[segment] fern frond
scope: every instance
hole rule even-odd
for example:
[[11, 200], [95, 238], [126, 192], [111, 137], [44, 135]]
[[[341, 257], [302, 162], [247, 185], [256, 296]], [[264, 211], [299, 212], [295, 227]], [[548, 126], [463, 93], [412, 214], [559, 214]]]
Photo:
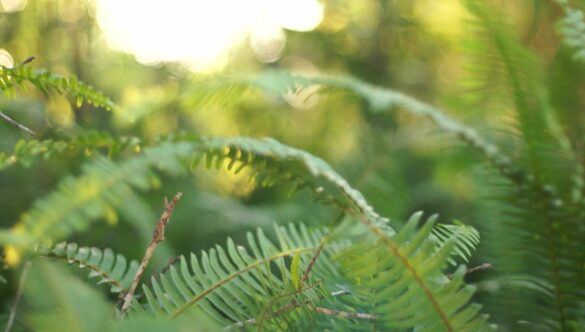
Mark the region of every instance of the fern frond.
[[16, 92], [16, 87], [22, 87], [24, 82], [28, 82], [32, 84], [40, 90], [46, 93], [55, 92], [62, 95], [71, 95], [75, 100], [77, 107], [81, 107], [84, 101], [98, 107], [102, 107], [108, 110], [113, 110], [117, 108], [113, 101], [103, 93], [80, 81], [74, 76], [66, 77], [58, 75], [44, 69], [33, 69], [29, 66], [25, 65], [19, 65], [12, 68], [8, 68], [0, 65], [0, 88], [7, 96], [14, 96]]
[[40, 159], [45, 160], [52, 158], [63, 156], [65, 154], [78, 155], [83, 153], [84, 155], [91, 156], [94, 151], [104, 150], [109, 158], [127, 149], [132, 149], [139, 150], [141, 142], [138, 138], [132, 137], [122, 137], [118, 138], [106, 132], [92, 130], [80, 134], [67, 140], [55, 140], [51, 139], [43, 140], [19, 140], [15, 146], [13, 151], [10, 155], [0, 151], [0, 170], [7, 168], [14, 165], [20, 165], [25, 167], [29, 167], [34, 163]]
[[200, 140], [188, 140], [184, 138], [180, 142], [165, 142], [157, 146], [145, 148], [143, 154], [117, 164], [103, 157], [97, 157], [95, 161], [84, 166], [80, 177], [68, 177], [61, 182], [56, 190], [47, 197], [37, 202], [31, 210], [21, 216], [21, 220], [10, 230], [0, 231], [0, 243], [12, 245], [24, 249], [47, 240], [59, 241], [74, 232], [86, 229], [93, 220], [117, 213], [115, 208], [123, 203], [125, 197], [135, 189], [146, 190], [157, 184], [153, 171], [158, 170], [171, 175], [185, 174], [189, 169], [188, 161], [197, 161], [206, 156], [207, 166], [222, 167], [224, 160], [230, 160], [226, 168], [231, 169], [239, 162], [238, 169], [251, 166], [258, 171], [269, 174], [263, 181], [269, 184], [279, 181], [292, 184], [296, 189], [309, 188], [326, 204], [341, 204], [334, 198], [330, 198], [328, 192], [337, 190], [339, 198], [348, 200], [348, 209], [383, 227], [387, 227], [387, 232], [393, 232], [367, 202], [361, 193], [353, 188], [323, 160], [303, 151], [282, 144], [272, 139], [228, 138], [215, 138]]
[[[259, 228], [255, 236], [247, 232], [248, 248], [237, 246], [229, 237], [226, 247], [217, 246], [207, 252], [202, 252], [199, 258], [192, 253], [189, 258], [182, 256], [178, 264], [172, 265], [169, 271], [152, 280], [152, 286], [142, 286], [149, 307], [145, 308], [136, 302], [131, 308], [139, 312], [146, 310], [160, 316], [177, 317], [197, 306], [226, 327], [236, 323], [247, 324], [266, 324], [269, 318], [278, 318], [272, 314], [268, 314], [268, 309], [274, 313], [291, 302], [293, 295], [298, 296], [302, 293], [302, 299], [297, 298], [297, 304], [309, 300], [313, 303], [320, 301], [324, 293], [317, 288], [327, 288], [316, 285], [314, 276], [308, 281], [311, 286], [295, 290], [294, 278], [286, 262], [292, 257], [298, 256], [299, 268], [305, 269], [320, 244], [325, 232], [318, 230], [308, 230], [303, 224], [299, 226], [275, 226], [278, 240], [278, 246], [269, 240]], [[335, 270], [331, 269], [332, 263], [330, 257], [344, 246], [338, 244], [326, 245], [311, 272], [320, 278], [335, 277]], [[282, 316], [293, 313], [297, 308], [291, 307], [289, 312], [282, 311]]]
[[201, 80], [194, 82], [194, 91], [201, 89], [205, 90], [209, 96], [206, 102], [223, 101], [229, 97], [224, 95], [228, 91], [238, 91], [240, 96], [243, 90], [260, 90], [274, 95], [280, 95], [313, 85], [321, 86], [323, 89], [348, 91], [364, 99], [369, 105], [369, 110], [375, 113], [386, 112], [395, 107], [401, 108], [416, 115], [427, 117], [441, 129], [459, 138], [486, 157], [502, 174], [516, 182], [529, 183], [530, 175], [519, 167], [495, 145], [478, 134], [476, 130], [457, 121], [438, 108], [427, 104], [394, 90], [378, 87], [349, 76], [324, 76], [306, 77], [295, 75], [285, 71], [266, 71], [257, 75], [246, 75], [217, 78], [210, 80]]
[[564, 15], [557, 24], [559, 32], [563, 38], [564, 43], [570, 47], [574, 48], [575, 52], [572, 59], [579, 61], [585, 61], [585, 23], [583, 11], [570, 6], [568, 0], [555, 0], [564, 10]]
[[122, 254], [115, 254], [112, 250], [108, 248], [104, 250], [94, 247], [80, 247], [75, 243], [70, 243], [62, 242], [53, 246], [45, 244], [40, 246], [37, 251], [41, 255], [57, 259], [65, 260], [70, 264], [76, 264], [79, 268], [89, 270], [89, 278], [98, 278], [98, 284], [111, 284], [110, 289], [112, 293], [126, 292], [130, 286], [138, 269], [139, 263], [133, 259], [129, 262]]
[[[194, 165], [205, 157], [207, 167], [220, 167], [226, 160], [228, 171], [239, 164], [235, 172], [241, 171], [244, 167], [251, 166], [258, 171], [269, 172], [268, 176], [263, 179], [262, 183], [269, 185], [278, 182], [289, 182], [294, 184], [293, 192], [308, 187], [314, 194], [318, 200], [326, 204], [340, 205], [342, 209], [346, 206], [355, 210], [359, 214], [380, 225], [385, 225], [388, 220], [377, 214], [360, 192], [352, 188], [347, 181], [323, 160], [305, 151], [287, 146], [271, 138], [265, 138], [261, 140], [243, 137], [233, 138], [204, 138], [201, 143], [204, 147], [203, 154], [196, 160]], [[339, 200], [347, 200], [346, 205]], [[337, 196], [332, 196], [336, 190]]]
[[170, 174], [185, 172], [179, 161], [180, 157], [192, 154], [192, 146], [187, 143], [183, 144], [168, 144], [145, 150], [143, 154], [118, 165], [110, 160], [100, 156], [94, 161], [82, 167], [82, 174], [78, 177], [70, 176], [61, 181], [56, 190], [43, 199], [35, 203], [32, 209], [25, 213], [11, 231], [0, 232], [0, 242], [5, 244], [9, 243], [17, 247], [24, 249], [47, 240], [58, 241], [64, 238], [73, 232], [86, 229], [93, 220], [114, 214], [117, 206], [123, 203], [125, 196], [135, 188], [145, 190], [151, 188], [155, 183], [153, 170], [159, 168]]
[[342, 253], [343, 270], [348, 277], [356, 283], [356, 287], [363, 299], [364, 304], [368, 303], [379, 317], [377, 324], [385, 329], [414, 329], [418, 331], [490, 331], [492, 327], [486, 324], [487, 316], [479, 314], [480, 306], [468, 303], [474, 292], [474, 287], [463, 284], [464, 268], [459, 269], [451, 281], [441, 273], [453, 251], [453, 238], [438, 251], [435, 250], [437, 244], [430, 237], [437, 216], [431, 217], [417, 230], [422, 213], [415, 213], [395, 236], [391, 236], [373, 224], [363, 221], [368, 228], [368, 233], [364, 239]]
[[[468, 0], [465, 4], [477, 19], [476, 23], [491, 54], [500, 65], [510, 91], [510, 98], [514, 103], [519, 129], [524, 144], [520, 160], [534, 177], [535, 186], [504, 185], [502, 195], [497, 198], [501, 214], [496, 226], [492, 227], [491, 237], [487, 242], [493, 249], [493, 260], [507, 276], [530, 275], [545, 288], [550, 297], [535, 292], [526, 294], [523, 290], [501, 292], [497, 301], [506, 302], [507, 317], [512, 317], [513, 325], [522, 320], [531, 320], [542, 330], [566, 330], [568, 322], [574, 315], [574, 305], [585, 297], [579, 290], [584, 286], [579, 276], [583, 271], [583, 238], [585, 234], [582, 225], [582, 209], [571, 201], [568, 188], [574, 187], [574, 179], [579, 170], [574, 153], [568, 147], [567, 140], [560, 128], [548, 100], [540, 64], [533, 53], [521, 45], [507, 26], [501, 22], [500, 15], [484, 3]], [[521, 295], [524, 303], [517, 302]], [[498, 303], [493, 306], [498, 310]]]
[[509, 91], [509, 98], [513, 102], [520, 132], [524, 141], [523, 150], [524, 167], [528, 169], [538, 182], [547, 183], [557, 187], [562, 187], [568, 183], [567, 172], [574, 171], [576, 166], [573, 154], [569, 147], [568, 139], [563, 132], [550, 103], [542, 70], [543, 66], [533, 52], [522, 45], [498, 13], [488, 5], [481, 1], [465, 1], [466, 8], [473, 14], [476, 19], [473, 23], [476, 29], [476, 33], [486, 46], [482, 51], [484, 57], [489, 56], [501, 69], [501, 75], [505, 77], [506, 92]]
[[[453, 244], [453, 256], [456, 256], [467, 262], [476, 248], [480, 241], [480, 233], [473, 227], [460, 222], [456, 222], [454, 225], [446, 224], [437, 224], [432, 230], [432, 235], [436, 238], [437, 246], [436, 251], [439, 251], [448, 244]], [[459, 264], [450, 256], [448, 259], [449, 264], [456, 266]]]

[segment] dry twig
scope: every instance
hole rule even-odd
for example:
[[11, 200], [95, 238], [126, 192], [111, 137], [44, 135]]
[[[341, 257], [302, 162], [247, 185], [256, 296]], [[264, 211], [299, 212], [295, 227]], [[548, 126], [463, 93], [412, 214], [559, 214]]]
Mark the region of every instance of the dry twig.
[[[465, 275], [466, 275], [477, 272], [494, 269], [492, 264], [490, 263], [486, 263], [470, 268], [469, 268], [465, 271]], [[450, 279], [454, 278], [454, 274], [449, 274], [446, 276]]]
[[11, 125], [23, 131], [30, 136], [35, 136], [35, 134], [32, 130], [17, 122], [11, 118], [7, 116], [7, 115], [0, 111], [0, 118], [2, 119]]
[[312, 269], [315, 263], [326, 243], [329, 238], [329, 237], [328, 233], [322, 240], [307, 268], [305, 271], [303, 276], [300, 282], [300, 288], [302, 288], [304, 283], [308, 280], [310, 272]]
[[144, 256], [133, 280], [133, 282], [128, 292], [123, 299], [123, 304], [121, 310], [121, 317], [124, 317], [130, 306], [135, 292], [141, 278], [158, 244], [164, 240], [164, 235], [165, 227], [170, 220], [176, 204], [183, 194], [179, 191], [172, 200], [171, 202], [168, 202], [167, 198], [164, 199], [164, 206], [165, 208], [159, 220], [153, 233], [152, 239], [145, 252]]

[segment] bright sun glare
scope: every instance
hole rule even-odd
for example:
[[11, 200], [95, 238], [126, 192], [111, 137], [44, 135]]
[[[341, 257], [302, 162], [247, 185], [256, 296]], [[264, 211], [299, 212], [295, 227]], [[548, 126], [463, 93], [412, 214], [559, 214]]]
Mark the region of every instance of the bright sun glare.
[[272, 62], [279, 59], [284, 49], [286, 36], [283, 29], [299, 31], [308, 31], [314, 29], [321, 22], [323, 15], [323, 5], [317, 0], [178, 0], [152, 1], [136, 0], [97, 0], [97, 15], [98, 21], [110, 46], [116, 49], [134, 54], [140, 62], [150, 64], [162, 61], [177, 61], [185, 64], [195, 71], [205, 71], [222, 68], [226, 64], [231, 50], [249, 39], [251, 46], [259, 60], [265, 62]]

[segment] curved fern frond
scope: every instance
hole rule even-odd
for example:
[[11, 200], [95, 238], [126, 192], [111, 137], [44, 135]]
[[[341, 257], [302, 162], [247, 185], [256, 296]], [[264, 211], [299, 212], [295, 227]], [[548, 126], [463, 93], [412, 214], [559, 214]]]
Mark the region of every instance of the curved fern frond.
[[[453, 244], [452, 254], [460, 258], [465, 262], [468, 262], [473, 252], [479, 244], [480, 240], [480, 234], [475, 228], [457, 221], [454, 225], [446, 224], [437, 224], [432, 230], [432, 236], [435, 237], [437, 245], [436, 251], [440, 250], [445, 246], [449, 244]], [[450, 256], [448, 259], [449, 264], [456, 266], [459, 264]]]
[[166, 142], [154, 147], [145, 148], [142, 154], [118, 164], [102, 157], [84, 166], [80, 177], [68, 177], [61, 182], [56, 190], [43, 200], [38, 201], [30, 211], [22, 215], [21, 220], [10, 230], [0, 231], [0, 243], [13, 245], [22, 249], [47, 240], [59, 241], [72, 233], [86, 228], [91, 221], [116, 214], [116, 207], [123, 203], [125, 197], [134, 189], [146, 190], [157, 184], [156, 177], [153, 171], [158, 170], [171, 175], [183, 174], [189, 169], [188, 161], [192, 162], [192, 167], [204, 156], [209, 166], [221, 167], [225, 160], [230, 160], [227, 166], [230, 170], [239, 162], [238, 169], [249, 166], [269, 175], [263, 180], [269, 184], [279, 181], [293, 184], [297, 189], [310, 188], [325, 203], [338, 202], [327, 195], [330, 191], [337, 190], [341, 198], [345, 198], [350, 205], [347, 209], [363, 216], [370, 221], [386, 228], [388, 232], [393, 232], [385, 223], [385, 219], [379, 216], [367, 202], [361, 193], [354, 189], [323, 160], [303, 151], [282, 144], [272, 139], [228, 138], [212, 138], [203, 140]]
[[25, 65], [19, 65], [12, 68], [8, 68], [0, 65], [0, 89], [6, 94], [10, 96], [14, 96], [16, 92], [16, 87], [22, 87], [25, 81], [30, 83], [45, 93], [49, 93], [53, 91], [63, 95], [69, 94], [75, 98], [75, 102], [78, 108], [85, 102], [92, 104], [98, 107], [102, 107], [108, 110], [113, 110], [117, 108], [113, 101], [103, 93], [80, 81], [74, 76], [66, 77], [58, 75], [44, 69], [33, 69], [29, 66]]
[[[193, 254], [188, 258], [181, 256], [179, 263], [170, 267], [169, 271], [152, 280], [151, 286], [142, 286], [148, 305], [146, 309], [141, 305], [134, 302], [132, 309], [140, 312], [145, 310], [160, 316], [176, 317], [197, 306], [224, 326], [229, 326], [235, 323], [245, 324], [265, 324], [271, 319], [279, 318], [281, 324], [285, 318], [267, 314], [267, 309], [274, 313], [279, 311], [279, 304], [283, 315], [294, 314], [296, 308], [291, 307], [288, 313], [282, 308], [291, 303], [292, 295], [297, 295], [297, 304], [310, 300], [311, 303], [322, 301], [325, 296], [330, 296], [326, 287], [317, 285], [315, 276], [329, 280], [335, 280], [336, 272], [329, 257], [345, 246], [338, 243], [325, 246], [312, 268], [310, 278], [304, 283], [314, 285], [296, 290], [288, 263], [293, 256], [299, 256], [299, 267], [303, 272], [319, 247], [324, 234], [322, 230], [309, 230], [303, 224], [296, 226], [291, 224], [287, 227], [275, 225], [278, 242], [278, 246], [269, 240], [259, 228], [255, 235], [247, 232], [248, 248], [237, 246], [229, 237], [225, 248], [218, 246], [206, 252], [202, 252], [200, 258]], [[302, 320], [302, 316], [295, 319]]]
[[217, 100], [222, 103], [233, 95], [241, 95], [241, 91], [247, 89], [256, 89], [272, 94], [280, 95], [310, 86], [317, 85], [327, 89], [337, 89], [350, 92], [364, 99], [370, 105], [369, 109], [375, 113], [385, 112], [395, 107], [399, 107], [411, 113], [429, 118], [441, 129], [459, 138], [484, 155], [502, 174], [516, 182], [524, 183], [529, 182], [530, 177], [496, 146], [481, 136], [471, 127], [467, 126], [452, 118], [440, 109], [393, 90], [378, 87], [349, 76], [324, 76], [306, 77], [295, 75], [285, 71], [266, 71], [261, 74], [215, 78], [211, 81], [201, 80], [194, 82], [194, 90], [202, 89], [207, 91], [208, 99], [197, 100], [197, 103], [212, 102]]
[[[309, 187], [319, 200], [327, 204], [341, 205], [342, 210], [345, 206], [355, 209], [357, 213], [380, 225], [385, 225], [388, 220], [380, 216], [366, 200], [360, 192], [352, 188], [347, 181], [323, 160], [305, 151], [287, 146], [271, 138], [265, 138], [261, 140], [244, 137], [235, 137], [233, 138], [206, 138], [201, 141], [204, 148], [202, 157], [206, 157], [206, 166], [213, 166], [220, 167], [225, 161], [229, 161], [226, 166], [229, 171], [239, 164], [234, 172], [238, 172], [249, 165], [258, 171], [268, 171], [268, 176], [261, 181], [267, 185], [279, 182], [292, 182], [294, 186], [293, 191]], [[339, 199], [344, 199], [348, 202], [344, 205]], [[331, 196], [335, 191], [339, 192], [337, 196]], [[193, 165], [197, 164], [202, 159], [197, 159]], [[320, 183], [313, 180], [320, 180]]]
[[103, 150], [110, 157], [114, 156], [122, 151], [133, 148], [136, 150], [140, 150], [140, 139], [133, 137], [125, 137], [117, 138], [106, 132], [100, 131], [86, 131], [68, 140], [29, 140], [23, 139], [18, 141], [11, 154], [0, 152], [0, 170], [7, 168], [14, 165], [20, 165], [25, 167], [29, 167], [39, 159], [46, 160], [66, 154], [76, 155], [83, 154], [90, 156], [97, 150]]
[[479, 314], [480, 305], [467, 304], [474, 292], [474, 287], [463, 284], [464, 269], [460, 267], [451, 281], [441, 273], [453, 251], [453, 238], [443, 245], [439, 251], [435, 250], [437, 244], [430, 236], [437, 216], [432, 216], [417, 230], [422, 213], [415, 213], [395, 236], [390, 236], [374, 224], [364, 221], [369, 231], [364, 239], [340, 254], [345, 274], [356, 283], [357, 292], [364, 297], [363, 304], [373, 306], [372, 310], [380, 316], [376, 324], [386, 329], [414, 329], [418, 331], [488, 331], [494, 329], [486, 323], [487, 316]]
[[104, 250], [94, 247], [80, 247], [75, 243], [70, 243], [62, 242], [53, 246], [49, 245], [42, 245], [37, 249], [38, 253], [44, 256], [67, 261], [70, 264], [76, 264], [79, 268], [90, 270], [89, 274], [89, 278], [99, 278], [97, 284], [110, 284], [110, 292], [115, 293], [126, 292], [130, 286], [138, 269], [139, 263], [134, 260], [128, 261], [122, 254], [115, 254], [112, 250], [108, 248]]

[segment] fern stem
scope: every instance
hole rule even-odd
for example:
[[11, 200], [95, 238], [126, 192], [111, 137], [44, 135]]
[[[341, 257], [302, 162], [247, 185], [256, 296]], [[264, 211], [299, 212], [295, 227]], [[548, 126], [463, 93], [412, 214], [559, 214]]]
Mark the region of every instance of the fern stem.
[[403, 254], [398, 246], [389, 238], [386, 235], [382, 230], [374, 225], [368, 220], [364, 218], [359, 218], [372, 232], [375, 235], [387, 246], [402, 263], [410, 273], [421, 288], [431, 303], [446, 328], [448, 332], [453, 332], [455, 331], [448, 318], [447, 313], [445, 313], [435, 298], [428, 285], [419, 275], [415, 268], [411, 265], [409, 261]]

